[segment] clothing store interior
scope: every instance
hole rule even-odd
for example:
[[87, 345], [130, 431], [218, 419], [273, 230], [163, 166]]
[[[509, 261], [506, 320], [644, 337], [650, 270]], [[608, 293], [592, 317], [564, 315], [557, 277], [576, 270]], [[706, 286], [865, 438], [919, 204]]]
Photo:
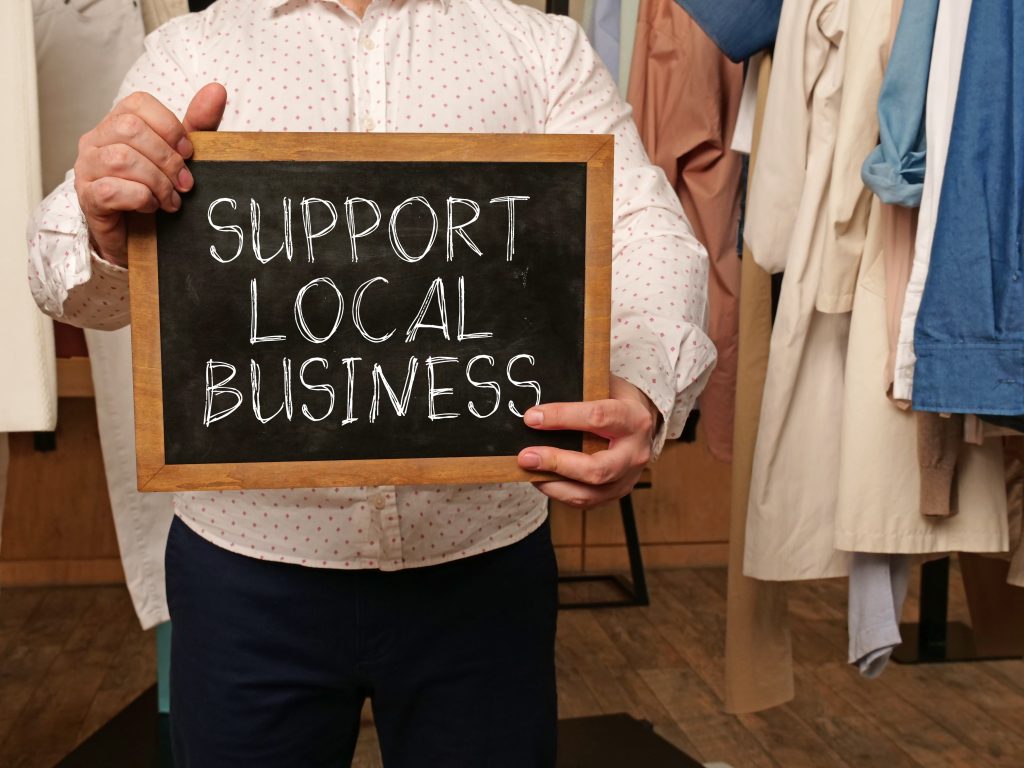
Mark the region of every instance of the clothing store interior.
[[1024, 759], [1024, 54], [1024, 6], [997, 0], [8, 0], [0, 11], [0, 83], [10, 108], [0, 126], [7, 157], [0, 190], [0, 765], [5, 768], [343, 766], [397, 768], [1021, 768]]

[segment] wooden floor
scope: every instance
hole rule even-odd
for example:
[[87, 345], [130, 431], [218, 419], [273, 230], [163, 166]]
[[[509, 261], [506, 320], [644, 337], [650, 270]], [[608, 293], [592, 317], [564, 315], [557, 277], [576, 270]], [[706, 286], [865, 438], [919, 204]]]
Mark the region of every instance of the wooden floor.
[[[562, 718], [622, 711], [652, 721], [660, 734], [700, 760], [727, 762], [735, 768], [774, 766], [781, 768], [911, 768], [915, 766], [1024, 767], [1024, 661], [906, 668], [892, 665], [879, 681], [864, 681], [844, 663], [846, 646], [844, 582], [813, 582], [796, 587], [791, 604], [797, 660], [797, 698], [793, 703], [761, 714], [735, 717], [722, 713], [725, 572], [720, 569], [655, 572], [650, 575], [653, 604], [650, 608], [563, 612], [559, 619], [558, 656], [560, 714]], [[126, 593], [120, 588], [6, 590], [0, 593], [0, 766], [7, 768], [48, 768], [155, 680], [154, 637], [138, 630]], [[380, 766], [370, 725], [360, 740], [356, 767]], [[966, 618], [961, 593], [954, 589], [951, 610], [955, 617]], [[907, 611], [914, 611], [913, 591]]]

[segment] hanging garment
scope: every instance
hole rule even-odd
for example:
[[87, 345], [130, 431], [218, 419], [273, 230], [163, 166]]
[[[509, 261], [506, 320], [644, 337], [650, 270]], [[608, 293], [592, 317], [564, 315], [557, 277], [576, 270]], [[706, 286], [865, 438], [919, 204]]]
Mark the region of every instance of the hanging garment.
[[[882, 203], [881, 216], [884, 241], [886, 317], [888, 352], [887, 362], [880, 385], [887, 394], [891, 394], [895, 370], [901, 317], [914, 259], [914, 244], [917, 230], [919, 209]], [[892, 401], [899, 407], [908, 407], [906, 401]]]
[[588, 36], [599, 57], [608, 69], [613, 80], [618, 80], [620, 44], [620, 3], [616, 0], [594, 0], [587, 28]]
[[921, 513], [928, 517], [944, 518], [952, 516], [958, 511], [954, 489], [954, 480], [957, 461], [964, 439], [964, 416], [959, 414], [939, 414], [924, 412], [916, 412], [918, 457], [920, 469]]
[[783, 7], [756, 168], [747, 209], [745, 236], [757, 263], [772, 274], [785, 270], [772, 339], [752, 472], [746, 536], [745, 574], [765, 580], [811, 579], [846, 575], [848, 554], [835, 551], [833, 530], [836, 504], [843, 377], [849, 315], [817, 313], [815, 303], [824, 253], [827, 195], [831, 177], [842, 79], [843, 41], [848, 15], [847, 0], [789, 0]]
[[[889, 341], [889, 353], [883, 384], [887, 393], [892, 393], [893, 373], [896, 369], [896, 347], [899, 340], [899, 320], [913, 263], [913, 240], [918, 232], [918, 208], [906, 208], [887, 203], [882, 206], [882, 230], [885, 241], [886, 301], [886, 325]], [[879, 98], [879, 123], [883, 141], [892, 145], [899, 134], [898, 129], [887, 124], [890, 119], [889, 111], [882, 108], [883, 99], [889, 104], [887, 89], [894, 91], [893, 80], [899, 81], [898, 75], [905, 73], [905, 69], [897, 71], [892, 70], [892, 51], [895, 46], [903, 9], [903, 0], [893, 0], [889, 28], [889, 58], [886, 62], [886, 72]], [[924, 94], [928, 87], [928, 68], [926, 67], [921, 85], [921, 111], [919, 131], [923, 138], [925, 113]], [[874, 191], [867, 168], [872, 162], [871, 157], [884, 153], [880, 144], [864, 162], [861, 174], [865, 184]], [[924, 163], [925, 156], [921, 155], [920, 175], [923, 181], [925, 176]], [[930, 38], [927, 42], [929, 62], [932, 55], [932, 42]], [[891, 156], [902, 157], [902, 153], [885, 151]], [[902, 400], [894, 400], [901, 409], [906, 405]], [[911, 170], [910, 181], [915, 177]]]
[[113, 99], [124, 75], [141, 53], [144, 33], [141, 13], [137, 3], [130, 0], [33, 0], [35, 15], [35, 31], [44, 192], [48, 194], [62, 181], [76, 161], [78, 138], [98, 123], [111, 108]]
[[[725, 707], [727, 712], [738, 714], [758, 711], [785, 703], [794, 697], [794, 675], [787, 601], [788, 584], [780, 582], [759, 581], [743, 575], [747, 509], [752, 463], [770, 343], [772, 310], [771, 277], [755, 263], [748, 246], [744, 253], [741, 276], [734, 448], [731, 482], [731, 500], [726, 629]], [[757, 164], [757, 144], [771, 70], [771, 57], [764, 54], [755, 91], [759, 95], [753, 129], [751, 167]]]
[[141, 9], [144, 27], [147, 33], [156, 29], [171, 19], [189, 12], [188, 0], [140, 0]]
[[637, 30], [640, 5], [640, 0], [621, 0], [620, 7], [620, 42], [618, 80], [618, 88], [621, 96], [625, 99], [628, 93], [630, 74]]
[[1024, 437], [1004, 438], [1004, 451], [1007, 487], [1008, 513], [1010, 525], [1010, 563], [1007, 581], [1013, 586], [1024, 587]]
[[[6, 10], [4, 22], [0, 26], [0, 90], [7, 113], [0, 125], [0, 140], [5, 154], [3, 182], [0, 186], [0, 326], [4, 329], [0, 337], [0, 433], [12, 431], [51, 431], [56, 427], [57, 409], [56, 366], [52, 322], [35, 308], [27, 282], [26, 263], [25, 222], [41, 196], [39, 161], [39, 131], [31, 5], [27, 0], [14, 0]], [[1, 496], [6, 484], [0, 488]]]
[[[895, 407], [880, 384], [890, 356], [887, 337], [886, 278], [879, 218], [880, 200], [873, 198], [869, 229], [854, 298], [842, 400], [842, 425], [839, 434], [840, 457], [834, 545], [839, 550], [885, 554], [927, 554], [953, 551], [986, 553], [1004, 552], [1008, 546], [1007, 513], [1001, 440], [987, 440], [980, 446], [963, 444], [961, 427], [952, 445], [946, 440], [946, 451], [934, 450], [928, 440], [919, 441], [917, 414]], [[923, 516], [922, 509], [940, 514], [953, 505], [959, 513], [940, 520]], [[951, 492], [950, 484], [954, 465], [957, 479]], [[923, 468], [918, 450], [923, 449]]]
[[1024, 414], [1024, 149], [1024, 59], [1024, 7], [999, 0], [973, 0], [961, 76], [932, 249], [932, 258], [914, 334], [915, 364], [913, 406], [921, 410], [1013, 416]]
[[827, 199], [827, 217], [822, 270], [817, 292], [816, 307], [820, 312], [842, 313], [851, 311], [861, 255], [864, 249], [871, 195], [861, 179], [860, 171], [864, 159], [876, 144], [878, 132], [877, 107], [889, 45], [892, 0], [856, 0], [849, 5], [848, 28], [843, 42], [846, 52], [832, 173]]
[[[59, 182], [75, 161], [78, 137], [92, 128], [109, 110], [125, 73], [142, 52], [144, 31], [139, 8], [130, 0], [78, 0], [66, 5], [63, 0], [36, 0], [37, 65], [43, 124], [43, 163], [50, 185]], [[143, 629], [167, 620], [163, 570], [163, 550], [173, 513], [169, 494], [140, 494], [137, 489], [134, 442], [130, 332], [126, 329], [114, 332], [86, 330], [107, 484], [126, 582]], [[155, 23], [187, 4], [159, 0], [142, 4]]]
[[748, 155], [752, 154], [754, 139], [754, 124], [757, 114], [757, 106], [760, 100], [759, 95], [760, 69], [768, 56], [767, 52], [753, 55], [747, 63], [744, 85], [730, 147], [733, 151]]
[[629, 98], [640, 135], [653, 163], [661, 168], [676, 191], [696, 235], [708, 251], [711, 269], [708, 286], [709, 334], [718, 351], [718, 363], [700, 400], [701, 420], [711, 453], [723, 462], [732, 460], [732, 419], [736, 381], [736, 347], [740, 263], [736, 248], [743, 157], [728, 149], [736, 119], [743, 82], [743, 65], [730, 63], [694, 21], [671, 0], [650, 0], [643, 4], [631, 75]]
[[971, 0], [940, 0], [929, 71], [925, 113], [925, 129], [928, 151], [914, 251], [914, 262], [901, 315], [892, 394], [893, 399], [911, 401], [915, 365], [914, 330], [931, 258], [932, 244], [958, 89]]
[[926, 153], [925, 102], [939, 0], [919, 0], [908, 3], [899, 18], [899, 24], [878, 102], [880, 143], [863, 164], [862, 172], [863, 180], [885, 203], [913, 207], [919, 206], [924, 182]]
[[854, 664], [863, 676], [870, 679], [878, 677], [884, 669], [892, 653], [901, 642], [900, 619], [909, 581], [912, 557], [904, 555], [883, 555], [855, 553], [851, 559], [848, 607], [849, 663]]
[[725, 54], [734, 62], [741, 62], [756, 53], [773, 45], [779, 26], [783, 0], [676, 0]]

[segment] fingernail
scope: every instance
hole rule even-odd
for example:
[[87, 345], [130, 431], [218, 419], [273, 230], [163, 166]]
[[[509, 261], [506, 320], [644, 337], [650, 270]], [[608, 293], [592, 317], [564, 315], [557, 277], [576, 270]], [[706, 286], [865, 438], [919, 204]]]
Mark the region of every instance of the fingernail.
[[176, 151], [184, 158], [189, 158], [193, 152], [193, 146], [190, 140], [186, 137], [182, 137], [176, 145]]
[[525, 423], [529, 426], [538, 426], [542, 424], [544, 419], [542, 411], [530, 409], [525, 415]]
[[173, 210], [177, 211], [180, 207], [182, 202], [180, 195], [176, 191], [172, 191], [172, 198], [171, 198]]
[[531, 452], [527, 452], [520, 457], [520, 463], [522, 467], [529, 469], [538, 469], [541, 465], [541, 459], [539, 455]]
[[177, 177], [178, 185], [184, 192], [190, 189], [193, 183], [193, 177], [188, 168], [182, 168]]

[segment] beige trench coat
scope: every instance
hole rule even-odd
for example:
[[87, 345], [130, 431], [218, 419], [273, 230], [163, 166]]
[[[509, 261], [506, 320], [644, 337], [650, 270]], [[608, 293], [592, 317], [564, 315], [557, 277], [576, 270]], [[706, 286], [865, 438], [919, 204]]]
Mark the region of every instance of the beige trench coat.
[[[911, 553], [956, 551], [997, 552], [1007, 547], [1006, 504], [999, 442], [962, 449], [958, 487], [960, 515], [943, 521], [926, 520], [919, 513], [920, 482], [914, 416], [896, 408], [886, 396], [883, 384], [888, 354], [882, 236], [878, 204], [863, 192], [858, 163], [846, 155], [867, 153], [873, 144], [858, 137], [878, 131], [873, 117], [883, 70], [879, 58], [888, 37], [890, 2], [822, 3], [786, 1], [778, 48], [781, 52], [783, 34], [807, 37], [803, 70], [793, 64], [781, 70], [776, 62], [761, 149], [763, 157], [800, 157], [801, 136], [807, 135], [806, 172], [794, 215], [779, 208], [794, 200], [784, 165], [770, 170], [764, 161], [755, 171], [748, 236], [756, 259], [786, 273], [772, 344], [753, 471], [745, 553], [745, 573], [765, 580], [794, 580], [846, 575], [849, 551]], [[852, 315], [820, 313], [815, 306], [842, 311], [852, 289]], [[835, 43], [827, 51], [816, 37]]]
[[787, 0], [783, 6], [757, 164], [753, 176], [745, 236], [755, 259], [766, 271], [786, 273], [774, 327], [751, 478], [744, 570], [747, 576], [765, 580], [808, 579], [846, 575], [849, 555], [835, 551], [833, 527], [836, 504], [844, 365], [850, 315], [819, 313], [815, 308], [827, 233], [827, 195], [831, 181], [842, 80], [842, 43], [848, 16], [848, 0]]
[[[768, 360], [771, 331], [771, 277], [758, 266], [748, 246], [744, 251], [740, 289], [739, 333], [732, 474], [726, 630], [725, 707], [729, 713], [743, 713], [763, 710], [789, 701], [794, 695], [794, 673], [787, 599], [788, 585], [781, 582], [760, 581], [743, 575], [746, 523], [752, 462]], [[771, 67], [771, 56], [765, 54], [758, 73], [758, 92], [750, 166], [756, 168], [758, 146]]]
[[914, 412], [899, 409], [885, 393], [884, 378], [889, 358], [884, 257], [882, 251], [881, 204], [873, 197], [866, 244], [855, 294], [847, 359], [841, 439], [839, 485], [835, 527], [835, 545], [837, 549], [863, 552], [921, 554], [944, 552], [1004, 552], [1008, 549], [1006, 479], [1000, 438], [988, 439], [982, 446], [962, 444], [955, 478], [958, 514], [947, 518], [927, 518], [920, 513], [920, 469], [917, 450], [917, 424]]

